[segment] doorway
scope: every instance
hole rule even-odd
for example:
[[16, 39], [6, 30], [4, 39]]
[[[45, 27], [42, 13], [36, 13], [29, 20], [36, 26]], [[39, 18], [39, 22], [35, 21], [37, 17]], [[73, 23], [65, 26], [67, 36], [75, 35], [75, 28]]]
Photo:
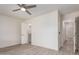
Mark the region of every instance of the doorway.
[[63, 23], [63, 45], [62, 50], [65, 52], [73, 53], [74, 51], [74, 41], [73, 37], [74, 33], [74, 31], [73, 33], [74, 29], [73, 25], [74, 25], [72, 20], [65, 20]]
[[28, 24], [28, 32], [27, 30], [28, 34], [27, 32], [28, 38], [28, 44], [31, 44], [31, 38], [32, 40], [31, 36], [32, 38], [31, 27], [32, 27], [31, 24]]

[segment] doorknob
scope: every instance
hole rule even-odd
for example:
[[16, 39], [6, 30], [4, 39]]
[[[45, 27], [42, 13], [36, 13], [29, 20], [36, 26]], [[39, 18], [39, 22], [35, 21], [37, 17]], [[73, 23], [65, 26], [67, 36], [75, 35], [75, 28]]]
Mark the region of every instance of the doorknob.
[[59, 33], [60, 35], [60, 32]]

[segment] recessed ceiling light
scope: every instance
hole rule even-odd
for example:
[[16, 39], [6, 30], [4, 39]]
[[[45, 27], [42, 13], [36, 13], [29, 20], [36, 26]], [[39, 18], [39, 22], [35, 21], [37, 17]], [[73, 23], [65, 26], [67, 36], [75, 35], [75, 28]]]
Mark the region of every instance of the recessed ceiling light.
[[25, 11], [25, 8], [21, 8], [21, 11]]

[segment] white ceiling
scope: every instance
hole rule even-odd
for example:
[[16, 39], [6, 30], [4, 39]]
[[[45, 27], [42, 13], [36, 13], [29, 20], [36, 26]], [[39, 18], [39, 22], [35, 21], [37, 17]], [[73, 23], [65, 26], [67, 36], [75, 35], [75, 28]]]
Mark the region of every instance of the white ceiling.
[[58, 9], [60, 10], [61, 14], [65, 14], [70, 13], [76, 11], [78, 11], [79, 9], [79, 4], [37, 4], [37, 7], [35, 8], [29, 9], [32, 13], [32, 15], [31, 16], [25, 12], [22, 11], [12, 12], [12, 10], [19, 8], [16, 4], [0, 4], [0, 13], [3, 14], [11, 16], [20, 18], [25, 19], [29, 18], [40, 15], [44, 13]]

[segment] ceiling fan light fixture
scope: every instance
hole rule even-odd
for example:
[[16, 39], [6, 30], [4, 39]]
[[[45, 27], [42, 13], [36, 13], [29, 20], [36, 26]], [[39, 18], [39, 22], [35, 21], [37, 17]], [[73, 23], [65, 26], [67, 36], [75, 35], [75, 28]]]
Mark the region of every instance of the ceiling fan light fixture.
[[20, 11], [18, 10], [23, 11], [29, 14], [29, 15], [33, 15], [32, 14], [29, 10], [31, 8], [33, 8], [37, 6], [35, 5], [31, 5], [21, 4], [17, 4], [20, 8], [13, 10], [13, 12]]
[[21, 8], [21, 11], [26, 11], [26, 9], [25, 8]]

